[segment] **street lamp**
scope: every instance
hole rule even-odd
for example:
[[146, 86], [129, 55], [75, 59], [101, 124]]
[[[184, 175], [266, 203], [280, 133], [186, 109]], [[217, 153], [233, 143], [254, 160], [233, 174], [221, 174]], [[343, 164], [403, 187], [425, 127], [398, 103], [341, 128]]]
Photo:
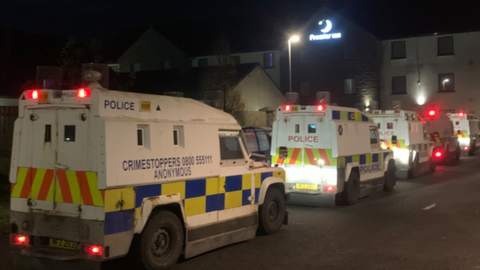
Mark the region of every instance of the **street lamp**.
[[442, 84], [443, 82], [443, 90], [445, 90], [445, 83], [450, 81], [448, 80], [450, 79], [447, 79], [443, 80]]
[[288, 40], [288, 44], [289, 62], [289, 84], [290, 82], [289, 88], [289, 92], [292, 92], [292, 81], [291, 64], [291, 41], [296, 42], [300, 39], [299, 38], [298, 36], [293, 36]]

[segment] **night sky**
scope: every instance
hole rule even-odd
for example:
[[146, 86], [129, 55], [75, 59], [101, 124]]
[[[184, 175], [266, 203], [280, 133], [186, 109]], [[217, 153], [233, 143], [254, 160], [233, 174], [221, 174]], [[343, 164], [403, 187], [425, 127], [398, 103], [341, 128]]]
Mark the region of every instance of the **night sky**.
[[226, 1], [222, 0], [170, 1], [158, 0], [154, 1], [104, 0], [2, 0], [0, 4], [0, 25], [13, 27], [35, 33], [65, 36], [69, 35], [86, 40], [93, 38], [106, 39], [114, 33], [126, 28], [220, 18], [239, 18], [252, 16], [271, 22], [277, 22], [281, 27], [290, 28], [307, 20], [325, 4], [370, 31], [377, 36], [382, 38], [439, 32], [480, 30], [480, 1], [404, 0], [331, 0], [305, 1], [271, 0], [267, 1], [249, 0]]

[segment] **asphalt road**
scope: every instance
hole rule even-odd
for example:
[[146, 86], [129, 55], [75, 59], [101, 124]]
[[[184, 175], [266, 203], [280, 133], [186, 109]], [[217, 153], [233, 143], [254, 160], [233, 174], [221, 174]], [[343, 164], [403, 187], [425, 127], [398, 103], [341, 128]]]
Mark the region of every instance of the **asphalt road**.
[[[377, 194], [360, 200], [357, 205], [332, 208], [289, 206], [290, 224], [274, 235], [258, 237], [250, 241], [228, 246], [190, 259], [181, 261], [171, 268], [172, 270], [195, 269], [330, 269], [381, 269], [385, 270], [402, 269], [480, 269], [480, 155], [463, 158], [458, 166], [440, 166], [434, 174], [427, 174], [415, 180], [399, 180], [393, 192]], [[9, 254], [8, 239], [7, 235], [2, 235], [0, 241], [0, 269], [12, 270]], [[125, 260], [117, 260], [106, 265], [105, 269], [136, 269]]]

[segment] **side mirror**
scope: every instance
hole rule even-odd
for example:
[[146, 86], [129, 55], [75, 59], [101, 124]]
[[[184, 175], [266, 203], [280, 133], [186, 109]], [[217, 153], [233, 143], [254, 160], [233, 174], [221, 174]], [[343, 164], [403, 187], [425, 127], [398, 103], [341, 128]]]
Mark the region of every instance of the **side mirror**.
[[286, 159], [288, 156], [288, 151], [287, 147], [280, 147], [279, 150], [279, 158], [284, 159]]
[[396, 144], [397, 142], [397, 137], [398, 136], [394, 135], [392, 137], [392, 144]]

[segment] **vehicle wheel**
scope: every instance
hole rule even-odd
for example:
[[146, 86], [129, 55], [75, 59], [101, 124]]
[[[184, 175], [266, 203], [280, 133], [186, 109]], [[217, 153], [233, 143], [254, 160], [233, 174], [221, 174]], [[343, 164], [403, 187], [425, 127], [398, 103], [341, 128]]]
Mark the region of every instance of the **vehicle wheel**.
[[259, 230], [261, 234], [271, 234], [275, 233], [279, 231], [283, 223], [285, 217], [286, 207], [285, 197], [279, 189], [272, 187], [270, 187], [267, 192], [264, 202], [259, 208]]
[[354, 171], [351, 171], [350, 174], [348, 182], [345, 183], [343, 194], [343, 202], [348, 205], [353, 205], [357, 203], [359, 197], [360, 189], [360, 182], [358, 173]]
[[430, 160], [430, 170], [432, 173], [435, 172], [437, 164], [431, 159]]
[[455, 151], [455, 160], [457, 161], [459, 160], [461, 155], [461, 151], [459, 146], [458, 145]]
[[476, 144], [475, 140], [472, 140], [472, 142], [469, 152], [469, 156], [475, 155], [474, 154], [476, 150]]
[[137, 250], [140, 261], [145, 269], [152, 270], [166, 269], [176, 263], [181, 254], [183, 246], [184, 238], [183, 228], [177, 216], [171, 212], [167, 211], [158, 211], [148, 221], [141, 236]]
[[412, 167], [408, 172], [408, 177], [411, 178], [415, 178], [419, 176], [420, 174], [420, 170], [419, 159], [418, 154], [417, 154], [413, 163], [412, 162]]
[[389, 161], [387, 170], [384, 175], [384, 191], [389, 191], [393, 190], [395, 185], [396, 185], [395, 166], [393, 161]]

